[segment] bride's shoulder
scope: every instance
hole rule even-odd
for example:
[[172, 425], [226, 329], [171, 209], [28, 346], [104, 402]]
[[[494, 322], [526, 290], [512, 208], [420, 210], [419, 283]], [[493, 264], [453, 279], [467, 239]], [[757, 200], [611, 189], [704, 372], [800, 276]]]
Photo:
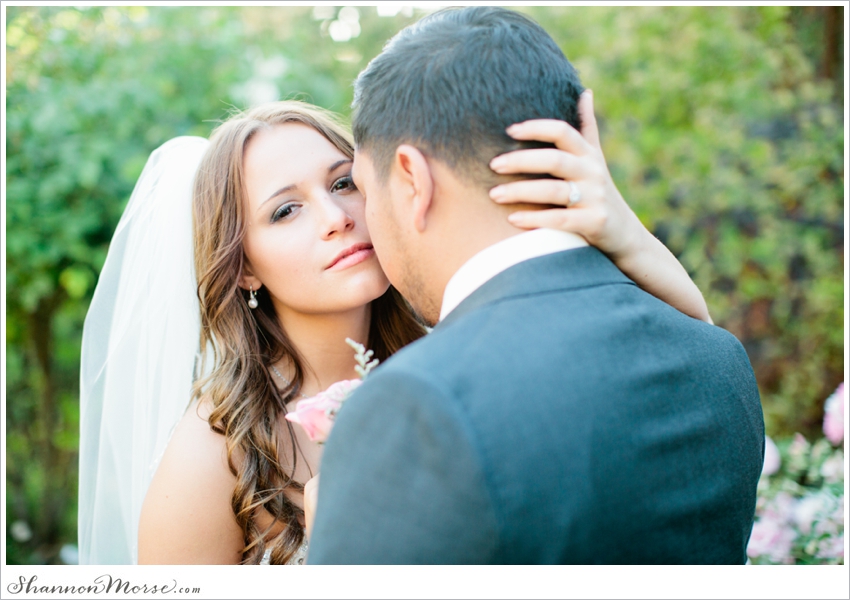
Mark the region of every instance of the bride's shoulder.
[[173, 471], [182, 478], [187, 472], [227, 480], [232, 485], [235, 479], [228, 467], [226, 441], [224, 435], [213, 429], [208, 421], [213, 408], [208, 399], [203, 398], [191, 404], [175, 428], [157, 472], [162, 471]]
[[203, 400], [190, 406], [175, 429], [151, 483], [143, 504], [139, 532], [139, 561], [160, 564], [238, 562], [243, 537], [231, 510], [231, 499], [236, 481], [228, 466], [225, 438], [210, 427], [208, 419], [212, 408]]

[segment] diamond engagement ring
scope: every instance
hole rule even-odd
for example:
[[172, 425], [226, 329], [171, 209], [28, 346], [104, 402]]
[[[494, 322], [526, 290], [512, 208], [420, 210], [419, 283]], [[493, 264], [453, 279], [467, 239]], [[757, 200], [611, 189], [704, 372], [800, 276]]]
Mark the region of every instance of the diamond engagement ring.
[[570, 189], [567, 206], [568, 208], [581, 201], [581, 193], [577, 185], [573, 181], [569, 181]]

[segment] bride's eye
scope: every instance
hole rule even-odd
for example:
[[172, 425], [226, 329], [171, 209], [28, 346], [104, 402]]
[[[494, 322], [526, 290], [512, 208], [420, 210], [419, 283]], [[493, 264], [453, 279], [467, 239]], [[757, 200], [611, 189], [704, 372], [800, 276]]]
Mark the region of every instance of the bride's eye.
[[331, 189], [332, 192], [348, 192], [358, 190], [354, 183], [353, 179], [349, 174], [338, 179], [332, 184]]
[[292, 214], [296, 207], [296, 204], [285, 204], [279, 207], [273, 214], [271, 218], [271, 222], [274, 223], [280, 220], [288, 217]]

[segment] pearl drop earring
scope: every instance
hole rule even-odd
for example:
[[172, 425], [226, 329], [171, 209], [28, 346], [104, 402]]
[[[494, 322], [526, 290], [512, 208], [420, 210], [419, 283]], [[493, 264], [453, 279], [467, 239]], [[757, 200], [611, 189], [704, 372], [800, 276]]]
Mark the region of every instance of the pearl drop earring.
[[256, 298], [256, 292], [254, 291], [252, 286], [250, 286], [250, 297], [247, 303], [252, 310], [258, 308], [258, 301]]

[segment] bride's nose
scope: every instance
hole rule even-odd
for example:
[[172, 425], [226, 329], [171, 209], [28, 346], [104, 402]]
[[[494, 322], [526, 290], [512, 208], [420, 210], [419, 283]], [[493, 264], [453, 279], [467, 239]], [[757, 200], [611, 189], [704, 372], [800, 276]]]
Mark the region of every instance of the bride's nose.
[[321, 221], [320, 225], [322, 234], [322, 239], [329, 239], [336, 235], [353, 229], [355, 225], [355, 221], [345, 209], [344, 205], [340, 201], [331, 196], [327, 196], [321, 202]]

